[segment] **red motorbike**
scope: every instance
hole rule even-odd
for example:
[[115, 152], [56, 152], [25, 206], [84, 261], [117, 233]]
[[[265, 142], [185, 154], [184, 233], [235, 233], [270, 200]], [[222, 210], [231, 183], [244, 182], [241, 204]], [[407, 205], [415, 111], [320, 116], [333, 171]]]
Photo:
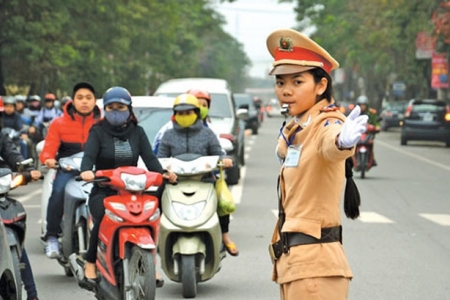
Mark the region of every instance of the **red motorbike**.
[[[155, 265], [155, 258], [160, 222], [160, 210], [158, 206], [159, 200], [154, 194], [163, 183], [162, 174], [148, 171], [135, 167], [128, 166], [110, 170], [96, 170], [94, 182], [110, 187], [118, 191], [117, 195], [104, 198], [105, 214], [100, 224], [98, 248], [96, 265], [99, 273], [99, 281], [93, 289], [97, 299], [154, 299], [156, 290]], [[79, 284], [84, 278], [84, 260], [74, 252], [69, 257], [71, 267]]]
[[365, 173], [370, 170], [373, 165], [374, 161], [373, 154], [373, 142], [375, 134], [379, 132], [374, 125], [367, 124], [366, 128], [366, 132], [362, 134], [362, 135], [356, 146], [355, 151], [353, 158], [354, 170], [359, 171], [362, 179], [366, 178], [365, 177]]

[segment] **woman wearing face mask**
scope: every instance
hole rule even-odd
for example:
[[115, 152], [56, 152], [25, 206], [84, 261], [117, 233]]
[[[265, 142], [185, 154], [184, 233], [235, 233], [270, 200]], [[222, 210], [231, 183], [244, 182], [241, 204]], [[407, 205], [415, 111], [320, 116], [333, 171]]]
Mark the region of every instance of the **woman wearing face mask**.
[[[231, 167], [233, 163], [232, 159], [225, 157], [218, 139], [216, 135], [210, 128], [203, 125], [203, 121], [200, 112], [200, 102], [196, 97], [190, 94], [181, 94], [175, 99], [173, 108], [174, 114], [173, 128], [166, 131], [162, 137], [157, 156], [160, 157], [174, 157], [181, 154], [188, 153], [198, 154], [204, 156], [215, 155], [219, 155], [225, 167]], [[230, 218], [229, 215], [219, 217], [222, 234], [222, 240], [229, 254], [233, 256], [238, 256], [239, 252], [235, 244], [228, 235]]]
[[[132, 105], [131, 96], [127, 90], [121, 87], [112, 87], [106, 91], [103, 97], [104, 111], [104, 118], [91, 128], [84, 152], [84, 155], [81, 166], [81, 176], [84, 181], [92, 181], [95, 176], [92, 170], [95, 164], [96, 170], [113, 169], [122, 166], [137, 166], [139, 156], [142, 158], [148, 170], [151, 171], [162, 173], [164, 178], [169, 180], [169, 182], [175, 182], [177, 177], [174, 173], [163, 171], [162, 167], [152, 151], [151, 146], [145, 133], [142, 127], [137, 125], [137, 120], [133, 112]], [[86, 254], [85, 277], [88, 284], [93, 284], [97, 277], [96, 269], [97, 243], [100, 223], [105, 213], [103, 202], [104, 197], [116, 194], [118, 192], [106, 186], [94, 185], [90, 195], [89, 204], [90, 213], [93, 216], [94, 226], [91, 233], [89, 248]], [[157, 287], [162, 286], [163, 281], [157, 274]]]
[[[198, 99], [200, 105], [199, 110], [200, 108], [200, 117], [203, 121], [203, 125], [209, 127], [209, 123], [210, 121], [208, 115], [211, 102], [211, 96], [207, 91], [199, 89], [191, 89], [186, 92], [186, 94], [190, 94], [194, 96]], [[157, 154], [161, 140], [163, 136], [166, 131], [173, 128], [173, 117], [172, 120], [168, 121], [156, 134], [152, 144], [155, 155]]]

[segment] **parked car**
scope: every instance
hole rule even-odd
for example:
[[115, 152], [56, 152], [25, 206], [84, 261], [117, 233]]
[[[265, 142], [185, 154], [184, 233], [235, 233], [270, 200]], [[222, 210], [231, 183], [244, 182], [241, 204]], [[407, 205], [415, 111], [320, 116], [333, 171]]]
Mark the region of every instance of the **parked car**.
[[404, 116], [408, 103], [409, 102], [403, 101], [395, 101], [391, 102], [387, 102], [382, 109], [380, 113], [381, 123], [381, 130], [386, 131], [390, 128], [400, 127], [403, 121]]
[[3, 223], [0, 218], [0, 299], [18, 299], [18, 288], [21, 288], [21, 284], [16, 281], [14, 273], [14, 267], [11, 254], [7, 235], [6, 230]]
[[245, 126], [244, 121], [248, 116], [248, 109], [237, 109], [235, 103], [231, 89], [227, 81], [223, 79], [213, 78], [180, 78], [169, 80], [161, 84], [156, 90], [154, 96], [166, 96], [175, 97], [191, 89], [200, 89], [208, 91], [211, 96], [211, 105], [209, 111], [209, 116], [211, 124], [211, 129], [221, 137], [230, 140], [233, 146], [232, 150], [228, 152], [235, 162], [232, 168], [226, 169], [226, 180], [229, 185], [237, 184], [240, 178], [240, 167], [245, 165], [244, 150], [244, 132]]
[[237, 93], [233, 95], [236, 105], [239, 108], [243, 108], [248, 109], [248, 113], [249, 117], [245, 120], [245, 129], [250, 129], [252, 130], [252, 134], [258, 134], [258, 130], [260, 126], [259, 113], [259, 111], [255, 104], [255, 103], [250, 95], [245, 93]]
[[270, 118], [273, 117], [284, 117], [282, 113], [281, 115], [281, 108], [279, 103], [277, 99], [270, 99], [268, 103], [265, 108], [266, 116]]
[[450, 108], [444, 101], [432, 99], [412, 99], [409, 103], [405, 113], [401, 134], [401, 145], [406, 145], [408, 141], [414, 140], [433, 141], [440, 141], [445, 143], [447, 147], [450, 147]]

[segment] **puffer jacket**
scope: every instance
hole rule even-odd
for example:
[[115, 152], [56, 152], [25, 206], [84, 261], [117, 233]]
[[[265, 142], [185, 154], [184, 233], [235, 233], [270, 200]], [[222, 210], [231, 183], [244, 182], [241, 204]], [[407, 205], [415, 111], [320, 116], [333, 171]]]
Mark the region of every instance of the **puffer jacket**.
[[64, 108], [64, 114], [61, 116], [53, 120], [49, 127], [44, 146], [40, 156], [40, 160], [43, 164], [47, 159], [52, 158], [58, 159], [64, 157], [70, 156], [83, 150], [88, 138], [90, 128], [96, 121], [100, 119], [100, 110], [97, 105], [89, 116], [82, 116], [76, 113], [75, 109], [72, 102], [69, 102]]

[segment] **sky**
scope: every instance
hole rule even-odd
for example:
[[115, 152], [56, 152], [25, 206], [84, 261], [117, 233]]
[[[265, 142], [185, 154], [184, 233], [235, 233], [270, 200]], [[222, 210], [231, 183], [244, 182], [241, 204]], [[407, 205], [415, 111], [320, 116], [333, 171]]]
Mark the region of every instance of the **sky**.
[[227, 22], [223, 29], [229, 33], [244, 45], [244, 49], [251, 61], [253, 65], [250, 70], [250, 76], [264, 78], [271, 68], [273, 60], [266, 47], [266, 38], [273, 30], [288, 28], [292, 28], [296, 25], [294, 7], [294, 2], [290, 3], [278, 3], [278, 0], [237, 0], [232, 3], [227, 2], [223, 3], [217, 2], [215, 9], [226, 18]]

